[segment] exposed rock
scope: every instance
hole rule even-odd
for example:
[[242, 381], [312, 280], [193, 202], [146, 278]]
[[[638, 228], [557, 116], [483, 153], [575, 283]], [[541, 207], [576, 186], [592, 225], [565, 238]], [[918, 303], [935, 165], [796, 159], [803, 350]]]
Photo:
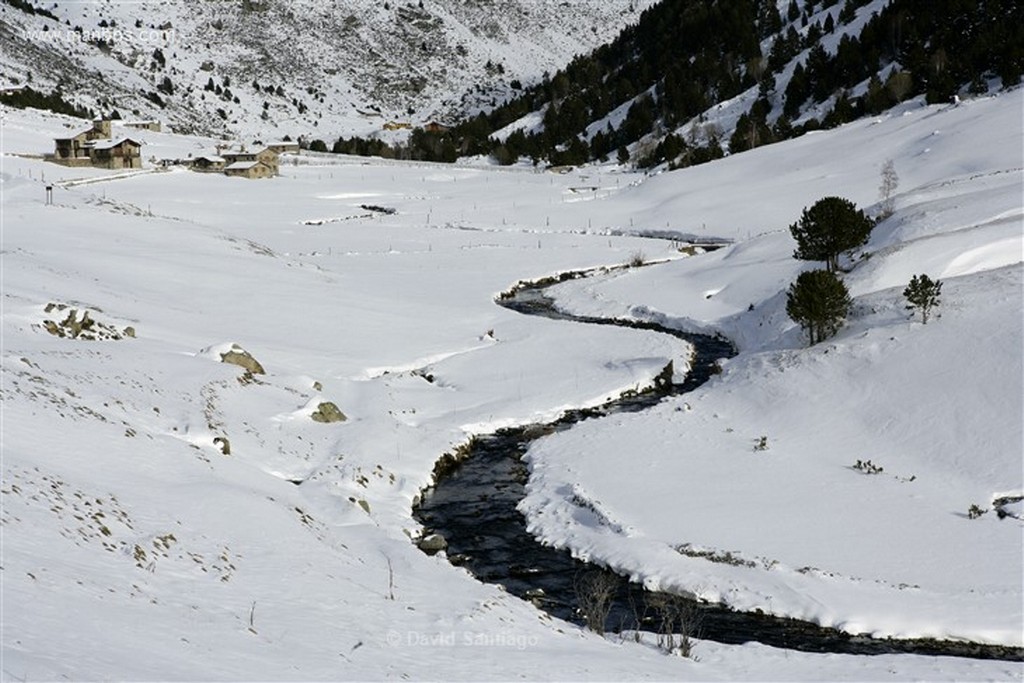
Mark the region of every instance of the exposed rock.
[[[119, 340], [123, 338], [121, 333], [114, 326], [100, 322], [92, 318], [89, 310], [85, 310], [79, 320], [77, 309], [71, 308], [64, 304], [49, 302], [44, 309], [45, 313], [68, 310], [67, 316], [59, 323], [49, 319], [43, 321], [42, 326], [48, 333], [59, 337], [91, 341], [102, 340]], [[134, 328], [126, 328], [132, 332], [130, 336], [134, 336]]]
[[219, 446], [223, 455], [230, 455], [231, 453], [230, 444], [227, 438], [223, 437], [216, 437], [213, 439], [213, 443], [215, 446]]
[[225, 363], [235, 364], [254, 374], [266, 374], [264, 368], [253, 356], [236, 344], [232, 344], [231, 350], [221, 354], [221, 361]]
[[348, 418], [338, 408], [333, 402], [323, 402], [318, 405], [317, 410], [310, 416], [314, 421], [324, 423], [344, 422]]
[[441, 534], [433, 533], [421, 538], [417, 544], [420, 550], [429, 555], [434, 555], [446, 549], [448, 545], [446, 539]]

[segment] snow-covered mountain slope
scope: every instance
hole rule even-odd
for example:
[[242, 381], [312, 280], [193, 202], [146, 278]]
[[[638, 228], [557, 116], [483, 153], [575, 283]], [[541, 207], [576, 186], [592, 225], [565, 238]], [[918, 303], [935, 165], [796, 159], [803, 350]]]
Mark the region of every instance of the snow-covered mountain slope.
[[[698, 259], [558, 287], [559, 305], [582, 314], [631, 316], [729, 336], [745, 352], [724, 364], [724, 374], [696, 392], [637, 416], [625, 415], [548, 439], [531, 451], [531, 493], [523, 507], [539, 537], [648, 582], [748, 608], [793, 615], [857, 632], [902, 636], [942, 636], [1021, 645], [1021, 521], [1000, 516], [997, 501], [1024, 497], [1022, 426], [1022, 266], [1024, 242], [1020, 89], [1002, 98], [984, 98], [957, 106], [907, 109], [785, 145], [785, 156], [759, 149], [697, 173], [669, 173], [636, 193], [665, 199], [657, 213], [716, 217], [715, 231], [739, 238], [738, 244]], [[884, 149], [903, 175], [894, 214], [880, 223], [844, 278], [855, 302], [846, 327], [835, 338], [807, 349], [802, 331], [786, 316], [784, 291], [801, 271], [820, 266], [793, 259], [794, 242], [786, 228], [816, 196], [839, 193], [869, 204], [881, 165], [871, 157]], [[944, 282], [938, 320], [910, 316], [902, 293], [912, 276], [923, 273]], [[625, 530], [616, 531], [576, 513], [590, 501]], [[625, 452], [646, 454], [634, 467], [615, 468]], [[721, 565], [710, 577], [708, 557]], [[668, 186], [687, 190], [670, 196]]]
[[[964, 505], [1021, 487], [1010, 472], [1020, 393], [1020, 291], [1019, 248], [1006, 230], [1020, 225], [1021, 205], [1006, 184], [1020, 181], [1020, 90], [950, 108], [923, 106], [653, 179], [606, 166], [556, 174], [532, 169], [430, 165], [303, 154], [283, 163], [279, 179], [253, 181], [181, 171], [70, 169], [19, 155], [51, 148], [53, 137], [84, 123], [31, 110], [3, 109], [2, 208], [2, 638], [4, 679], [323, 680], [351, 679], [1016, 680], [1021, 663], [910, 656], [841, 656], [699, 642], [696, 661], [662, 654], [652, 644], [600, 637], [560, 621], [416, 548], [411, 507], [439, 458], [476, 432], [543, 419], [647, 383], [670, 360], [684, 370], [688, 349], [658, 334], [529, 318], [495, 306], [492, 297], [520, 279], [629, 260], [635, 252], [678, 260], [617, 279], [648, 284], [595, 295], [617, 313], [634, 307], [746, 336], [742, 354], [685, 414], [672, 412], [600, 476], [577, 470], [592, 495], [613, 471], [628, 499], [594, 497], [650, 538], [670, 536], [648, 516], [680, 499], [668, 486], [690, 437], [735, 463], [763, 433], [771, 445], [751, 466], [730, 471], [727, 487], [701, 467], [703, 502], [723, 514], [680, 518], [671, 538], [770, 559], [794, 568], [771, 605], [791, 612], [804, 564], [880, 586], [851, 610], [845, 581], [813, 576], [822, 620], [881, 632], [910, 630], [906, 621], [879, 623], [905, 575], [944, 595], [968, 586], [949, 606], [963, 606], [969, 630], [949, 615], [930, 614], [929, 632], [1005, 642], [1021, 588], [1004, 584], [1020, 558], [1019, 520], [963, 519]], [[893, 155], [902, 180], [895, 216], [877, 229], [872, 257], [850, 274], [860, 313], [834, 343], [804, 352], [777, 299], [798, 269], [784, 226], [819, 195], [844, 193], [865, 206], [873, 200], [882, 153]], [[905, 557], [917, 559], [928, 541], [953, 539], [1000, 566], [902, 565], [893, 552], [858, 559], [845, 538], [744, 537], [734, 517], [790, 520], [795, 509], [730, 495], [748, 476], [775, 483], [786, 474], [807, 497], [831, 486], [848, 503], [859, 486], [891, 543], [921, 530]], [[922, 326], [903, 317], [897, 290], [907, 274], [924, 270], [948, 280], [941, 318]], [[613, 235], [633, 227], [736, 237], [732, 250], [685, 260], [668, 242]], [[810, 375], [829, 386], [817, 409], [847, 402], [827, 426], [843, 437], [842, 448], [813, 459], [816, 414], [785, 409], [809, 391]], [[842, 391], [852, 375], [914, 402], [907, 416], [927, 421], [906, 432], [873, 421], [885, 392]], [[184, 156], [215, 141], [144, 131], [144, 159]], [[234, 343], [254, 355], [265, 374], [218, 361]], [[860, 507], [836, 505], [824, 519], [862, 529]], [[734, 568], [708, 561], [700, 584], [718, 586]], [[329, 401], [349, 419], [325, 424], [311, 419]], [[885, 476], [849, 471], [857, 457], [886, 467]], [[967, 366], [959, 340], [969, 340], [987, 359]], [[986, 446], [993, 454], [982, 472], [965, 458]], [[592, 530], [554, 530], [572, 547]], [[599, 421], [608, 428], [606, 444], [620, 443], [622, 425]], [[735, 584], [739, 596], [764, 587], [753, 579]], [[964, 398], [941, 401], [951, 383]], [[636, 478], [652, 472], [658, 492]], [[1007, 598], [985, 615], [998, 589]], [[684, 419], [697, 436], [676, 433]], [[586, 306], [582, 292], [567, 305]]]
[[511, 82], [530, 83], [608, 40], [655, 0], [558, 1], [554, 0], [451, 1], [309, 0], [245, 0], [241, 3], [143, 0], [57, 3], [34, 15], [6, 3], [0, 6], [0, 34], [4, 47], [0, 60], [0, 79], [48, 89], [58, 85], [68, 99], [104, 114], [116, 109], [123, 117], [158, 117], [185, 130], [271, 137], [306, 135], [326, 138], [379, 131], [387, 121], [421, 124], [479, 108], [512, 93]]

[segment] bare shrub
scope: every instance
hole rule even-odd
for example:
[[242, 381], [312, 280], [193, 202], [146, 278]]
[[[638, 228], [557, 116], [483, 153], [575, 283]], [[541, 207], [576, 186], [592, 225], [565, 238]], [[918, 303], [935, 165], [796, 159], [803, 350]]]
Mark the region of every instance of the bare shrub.
[[690, 658], [694, 645], [693, 639], [699, 636], [700, 624], [702, 615], [696, 603], [680, 596], [662, 593], [655, 593], [648, 597], [648, 603], [659, 617], [658, 646], [667, 653], [678, 652], [681, 656]]
[[619, 578], [612, 573], [604, 570], [595, 570], [577, 575], [574, 584], [575, 593], [579, 612], [584, 618], [587, 628], [596, 633], [604, 633], [606, 622], [612, 606], [612, 601], [619, 584]]
[[[639, 643], [643, 642], [643, 627], [649, 617], [650, 607], [646, 600], [637, 600], [634, 590], [627, 590], [627, 600], [629, 608], [633, 621], [633, 626], [631, 636], [634, 642]], [[619, 631], [623, 638], [625, 638], [627, 619], [626, 615], [623, 615], [620, 624]]]

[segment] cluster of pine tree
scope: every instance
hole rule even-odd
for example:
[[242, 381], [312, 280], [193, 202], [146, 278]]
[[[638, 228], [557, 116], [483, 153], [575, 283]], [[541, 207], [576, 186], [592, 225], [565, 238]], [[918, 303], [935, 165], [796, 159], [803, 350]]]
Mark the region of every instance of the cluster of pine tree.
[[[734, 153], [876, 113], [914, 96], [925, 95], [929, 102], [949, 101], [962, 87], [984, 92], [988, 79], [999, 78], [1004, 88], [1019, 83], [1024, 72], [1024, 10], [1018, 0], [894, 0], [867, 18], [857, 14], [869, 0], [791, 0], [783, 16], [774, 0], [665, 0], [643, 12], [638, 22], [624, 30], [615, 41], [573, 61], [567, 67], [490, 112], [478, 114], [442, 133], [417, 132], [407, 146], [387, 150], [391, 157], [446, 161], [465, 155], [489, 154], [503, 164], [525, 157], [562, 166], [615, 157], [622, 162], [630, 158], [627, 148], [654, 133], [655, 141], [634, 150], [633, 161], [642, 168], [666, 162], [676, 167], [702, 163], [723, 156], [721, 131], [698, 125], [685, 138], [671, 133], [712, 106], [756, 86], [760, 96], [739, 121], [727, 147]], [[536, 132], [516, 132], [499, 142], [491, 134], [535, 111], [543, 111], [543, 126]], [[351, 153], [380, 152], [380, 148], [367, 142], [339, 141], [337, 146]], [[812, 105], [830, 102], [828, 115], [791, 124]], [[802, 54], [783, 92], [775, 85], [794, 58]], [[843, 32], [834, 50], [825, 49], [826, 37]], [[620, 121], [593, 131], [587, 128], [608, 117]], [[866, 92], [854, 98], [849, 90], [867, 81]], [[782, 116], [773, 116], [772, 100], [782, 101]], [[855, 34], [844, 29], [856, 20], [863, 24]], [[609, 117], [619, 107], [626, 108], [623, 116]]]
[[84, 107], [75, 105], [65, 99], [60, 91], [56, 90], [50, 93], [45, 93], [35, 90], [28, 85], [18, 90], [14, 90], [9, 93], [0, 94], [0, 103], [17, 108], [25, 108], [30, 107], [81, 118], [95, 118], [95, 111]]

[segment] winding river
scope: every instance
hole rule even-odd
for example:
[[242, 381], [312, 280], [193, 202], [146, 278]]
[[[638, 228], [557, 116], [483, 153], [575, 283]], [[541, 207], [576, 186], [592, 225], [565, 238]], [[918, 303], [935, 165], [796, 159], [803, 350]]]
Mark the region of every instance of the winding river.
[[[544, 546], [526, 531], [525, 520], [516, 506], [524, 496], [528, 472], [522, 457], [534, 439], [572, 427], [577, 422], [619, 412], [636, 412], [655, 405], [665, 397], [692, 391], [714, 375], [718, 359], [734, 355], [733, 347], [723, 339], [669, 329], [653, 323], [570, 315], [556, 309], [544, 289], [568, 278], [584, 277], [588, 273], [574, 273], [535, 283], [520, 283], [497, 303], [520, 313], [588, 324], [618, 325], [661, 332], [692, 343], [695, 350], [691, 371], [682, 383], [660, 382], [649, 391], [617, 399], [597, 408], [570, 411], [553, 423], [505, 429], [473, 439], [458, 461], [445, 458], [435, 472], [436, 485], [425, 492], [413, 513], [426, 530], [446, 538], [449, 562], [466, 568], [481, 581], [502, 585], [510, 593], [532, 602], [554, 616], [578, 624], [586, 623], [575, 590], [580, 578], [596, 568], [572, 557], [568, 551]], [[732, 644], [756, 641], [776, 647], [805, 651], [856, 654], [910, 653], [1024, 661], [1024, 649], [953, 641], [881, 639], [852, 635], [808, 622], [756, 613], [738, 612], [721, 605], [690, 601], [685, 604], [697, 637]], [[636, 607], [650, 601], [651, 593], [621, 577], [612, 575], [617, 583], [605, 627], [611, 631], [635, 630], [660, 631], [660, 620]]]

